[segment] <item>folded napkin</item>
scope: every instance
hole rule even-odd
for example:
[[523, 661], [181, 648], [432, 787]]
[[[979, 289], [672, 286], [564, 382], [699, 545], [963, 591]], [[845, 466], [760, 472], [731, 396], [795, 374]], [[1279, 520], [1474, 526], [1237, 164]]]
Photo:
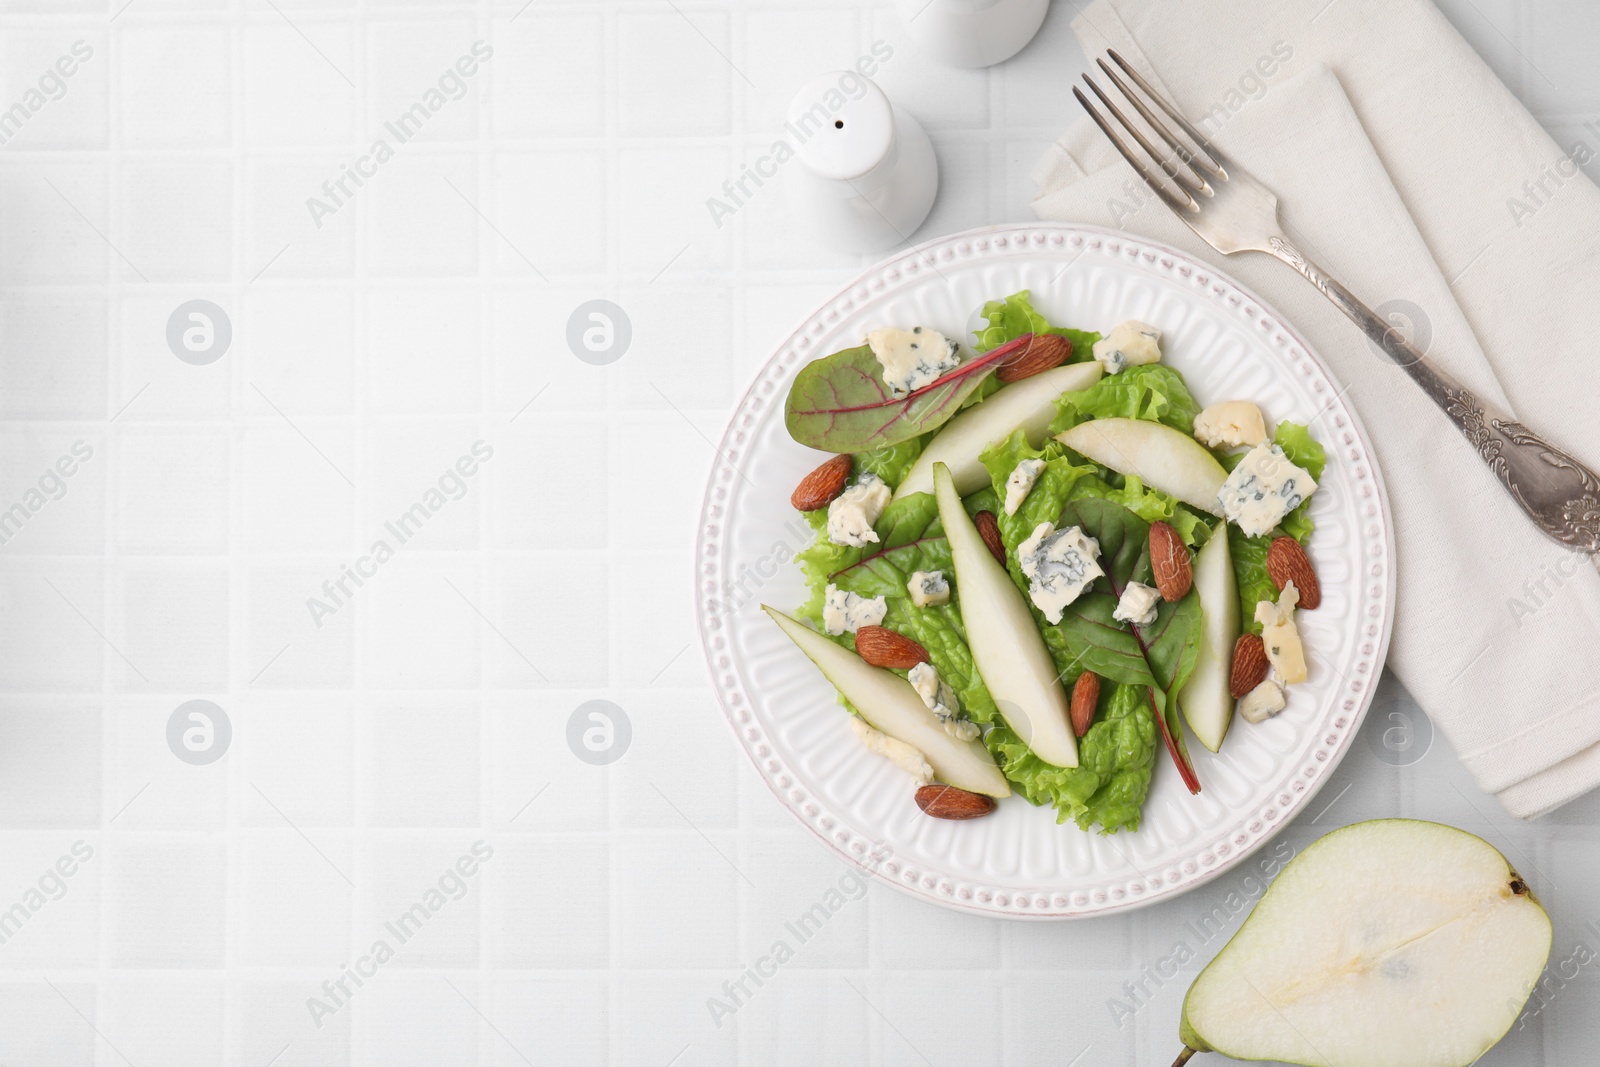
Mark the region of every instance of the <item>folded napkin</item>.
[[[1557, 146], [1427, 0], [1185, 0], [1094, 0], [1072, 24], [1090, 57], [1114, 47], [1277, 196], [1288, 235], [1371, 306], [1402, 312], [1432, 359], [1468, 386], [1504, 405], [1559, 446], [1600, 469], [1600, 361], [1593, 356], [1600, 320], [1600, 192], [1570, 162], [1588, 159], [1593, 146]], [[1342, 380], [1372, 439], [1388, 485], [1396, 529], [1398, 598], [1389, 665], [1451, 743], [1478, 783], [1519, 818], [1540, 815], [1600, 784], [1600, 580], [1590, 561], [1539, 535], [1448, 420], [1323, 297], [1294, 271], [1265, 254], [1218, 255], [1166, 210], [1086, 119], [1075, 125], [1038, 165], [1041, 217], [1118, 227], [1175, 245], [1239, 278], [1294, 322]]]

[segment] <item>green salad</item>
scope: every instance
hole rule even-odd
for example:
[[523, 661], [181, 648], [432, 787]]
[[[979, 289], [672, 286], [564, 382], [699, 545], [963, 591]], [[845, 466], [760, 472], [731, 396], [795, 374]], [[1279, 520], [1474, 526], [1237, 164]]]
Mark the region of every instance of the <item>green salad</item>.
[[1208, 749], [1218, 750], [1236, 713], [1254, 723], [1275, 715], [1307, 672], [1294, 614], [1321, 601], [1306, 546], [1315, 528], [1308, 509], [1326, 457], [1306, 426], [1281, 420], [1269, 436], [1262, 412], [1245, 399], [1201, 407], [1179, 372], [1162, 362], [1159, 330], [1140, 322], [1124, 322], [1105, 334], [1050, 324], [1023, 291], [983, 305], [984, 326], [963, 344], [923, 327], [875, 330], [864, 343], [803, 367], [788, 397], [786, 424], [798, 442], [836, 455], [801, 482], [792, 499], [817, 535], [796, 557], [810, 594], [794, 612], [767, 611], [834, 683], [863, 743], [914, 777], [918, 804], [933, 817], [974, 818], [1012, 792], [1085, 830], [1136, 831], [1163, 750], [1192, 793], [1202, 788], [1188, 751], [1186, 728]]

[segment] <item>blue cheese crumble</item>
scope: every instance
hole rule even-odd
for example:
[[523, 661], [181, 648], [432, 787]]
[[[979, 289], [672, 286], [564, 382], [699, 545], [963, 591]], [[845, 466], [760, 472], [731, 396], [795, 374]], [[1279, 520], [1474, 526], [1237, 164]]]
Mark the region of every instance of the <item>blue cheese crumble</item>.
[[923, 754], [914, 747], [878, 731], [858, 716], [850, 716], [852, 730], [868, 750], [885, 758], [912, 777], [920, 785], [931, 784], [934, 778], [934, 772]]
[[1246, 454], [1224, 483], [1217, 497], [1224, 516], [1249, 536], [1266, 536], [1293, 510], [1316, 491], [1317, 485], [1310, 473], [1291, 462], [1279, 446], [1264, 441]]
[[943, 571], [914, 571], [907, 582], [908, 594], [914, 606], [924, 608], [942, 605], [949, 602], [951, 594], [949, 582]]
[[971, 740], [978, 735], [977, 724], [959, 719], [959, 704], [953, 689], [939, 677], [935, 668], [926, 661], [912, 668], [907, 678], [924, 703], [933, 713], [948, 734], [959, 740]]
[[1080, 527], [1074, 526], [1058, 532], [1052, 523], [1042, 522], [1017, 548], [1018, 563], [1023, 575], [1029, 579], [1029, 595], [1034, 604], [1051, 624], [1060, 623], [1065, 608], [1074, 602], [1104, 572], [1096, 561], [1100, 551], [1098, 540], [1085, 536]]
[[959, 343], [936, 332], [919, 326], [910, 330], [882, 329], [869, 332], [866, 341], [883, 369], [883, 380], [894, 396], [903, 396], [926, 386], [960, 364]]
[[1019, 462], [1009, 475], [1006, 484], [1004, 511], [1007, 516], [1014, 516], [1036, 483], [1045, 468], [1045, 461], [1041, 459], [1027, 459]]
[[884, 596], [865, 598], [830, 584], [826, 587], [823, 611], [824, 630], [832, 636], [848, 632], [855, 633], [861, 626], [880, 625], [887, 614], [887, 602]]
[[845, 546], [859, 547], [878, 542], [880, 538], [872, 528], [893, 496], [887, 484], [875, 474], [867, 472], [828, 505], [827, 537], [832, 543]]
[[1130, 366], [1158, 363], [1161, 359], [1160, 330], [1148, 324], [1135, 320], [1128, 320], [1115, 327], [1111, 333], [1093, 344], [1093, 357], [1102, 364], [1106, 374], [1117, 374]]
[[1160, 598], [1158, 590], [1147, 584], [1129, 581], [1112, 616], [1115, 621], [1126, 622], [1142, 627], [1151, 625], [1157, 620]]

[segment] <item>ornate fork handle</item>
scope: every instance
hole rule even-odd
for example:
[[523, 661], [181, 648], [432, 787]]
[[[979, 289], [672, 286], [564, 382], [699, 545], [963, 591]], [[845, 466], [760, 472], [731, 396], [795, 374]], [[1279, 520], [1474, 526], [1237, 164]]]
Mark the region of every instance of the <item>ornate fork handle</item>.
[[1286, 239], [1278, 235], [1270, 238], [1270, 252], [1303, 274], [1393, 360], [1405, 370], [1454, 423], [1534, 523], [1555, 541], [1592, 553], [1600, 551], [1600, 475], [1448, 376], [1404, 339], [1393, 325], [1381, 318]]

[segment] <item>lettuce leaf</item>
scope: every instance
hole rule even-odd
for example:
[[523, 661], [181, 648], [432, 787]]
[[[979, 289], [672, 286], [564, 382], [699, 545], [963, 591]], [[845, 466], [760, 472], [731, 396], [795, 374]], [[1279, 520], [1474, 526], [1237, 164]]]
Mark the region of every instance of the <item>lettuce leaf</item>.
[[[1326, 452], [1322, 445], [1312, 438], [1307, 426], [1289, 422], [1279, 422], [1275, 432], [1274, 441], [1292, 462], [1308, 471], [1314, 479], [1321, 480], [1326, 466]], [[1308, 517], [1311, 500], [1307, 500], [1285, 517], [1281, 525], [1285, 533], [1305, 544], [1314, 529], [1314, 522]]]
[[1192, 435], [1194, 419], [1200, 410], [1180, 373], [1160, 363], [1131, 367], [1116, 375], [1106, 375], [1087, 390], [1065, 393], [1057, 400], [1058, 413], [1048, 430], [1053, 435], [1093, 418], [1128, 418], [1159, 422]]
[[1103, 336], [1099, 333], [1054, 326], [1033, 308], [1029, 290], [1022, 290], [1000, 300], [986, 302], [979, 313], [987, 320], [985, 328], [976, 332], [977, 342], [974, 346], [979, 353], [986, 352], [1026, 334], [1051, 334], [1067, 338], [1072, 344], [1072, 354], [1067, 362], [1083, 362], [1092, 358], [1092, 345]]
[[923, 449], [929, 434], [870, 451], [855, 454], [853, 458], [853, 473], [858, 475], [866, 471], [877, 475], [892, 488], [896, 488], [905, 477]]

